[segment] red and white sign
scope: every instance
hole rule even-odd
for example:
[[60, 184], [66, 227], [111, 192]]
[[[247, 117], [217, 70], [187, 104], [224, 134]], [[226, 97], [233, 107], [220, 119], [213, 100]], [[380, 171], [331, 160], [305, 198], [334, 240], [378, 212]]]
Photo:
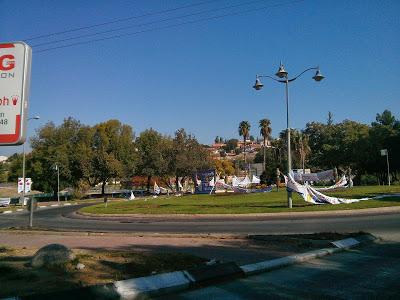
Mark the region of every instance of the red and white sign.
[[26, 134], [26, 125], [28, 102], [29, 89], [31, 65], [31, 48], [26, 44], [22, 42], [15, 42], [13, 43], [0, 43], [0, 145], [18, 145], [25, 142]]

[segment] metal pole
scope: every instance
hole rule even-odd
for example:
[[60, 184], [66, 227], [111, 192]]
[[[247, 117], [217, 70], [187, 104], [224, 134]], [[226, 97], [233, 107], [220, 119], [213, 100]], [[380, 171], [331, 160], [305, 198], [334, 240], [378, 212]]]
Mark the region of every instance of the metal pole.
[[[285, 87], [286, 93], [286, 99], [287, 119], [287, 162], [288, 174], [291, 174], [291, 168], [292, 170], [291, 163], [291, 153], [290, 134], [289, 115], [289, 94], [288, 85], [289, 83], [287, 75], [286, 77]], [[289, 191], [287, 191], [287, 198], [288, 208], [292, 208], [292, 193]]]
[[22, 173], [23, 181], [23, 189], [22, 194], [20, 198], [20, 201], [23, 207], [24, 203], [25, 193], [25, 141], [23, 144], [23, 169], [22, 171], [23, 175]]
[[57, 166], [57, 170], [58, 184], [58, 191], [57, 195], [58, 203], [60, 202], [60, 192], [59, 177], [59, 167], [60, 166], [56, 165]]
[[[23, 187], [22, 198], [23, 200], [22, 204], [24, 203], [25, 197], [26, 180], [25, 175], [25, 142], [23, 145]], [[32, 198], [28, 201], [30, 201], [29, 206], [30, 204], [29, 222], [29, 227], [32, 228], [33, 224], [33, 198]]]
[[390, 187], [391, 183], [390, 172], [389, 166], [388, 151], [388, 149], [386, 154], [387, 158], [387, 166], [388, 180], [388, 184]]

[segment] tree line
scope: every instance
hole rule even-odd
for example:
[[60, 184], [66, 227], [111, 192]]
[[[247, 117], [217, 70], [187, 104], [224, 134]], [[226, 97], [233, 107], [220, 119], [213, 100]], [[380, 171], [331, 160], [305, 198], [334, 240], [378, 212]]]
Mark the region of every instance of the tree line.
[[[400, 121], [388, 110], [377, 114], [374, 122], [369, 125], [350, 120], [345, 120], [336, 124], [333, 120], [333, 115], [329, 113], [326, 123], [318, 122], [309, 122], [303, 130], [291, 129], [291, 147], [294, 169], [309, 168], [316, 171], [335, 168], [343, 173], [349, 171], [356, 176], [355, 182], [365, 184], [382, 184], [388, 181], [387, 174], [386, 157], [381, 157], [380, 150], [387, 149], [389, 154], [390, 170], [392, 181], [399, 181], [400, 161]], [[287, 156], [286, 130], [282, 130], [276, 139], [270, 139], [270, 147], [266, 149], [266, 177], [271, 178], [275, 176], [277, 167], [286, 172]], [[254, 162], [263, 162], [265, 146], [255, 157]]]
[[[62, 124], [58, 126], [51, 122], [43, 125], [31, 139], [32, 151], [26, 155], [26, 177], [31, 177], [36, 190], [49, 192], [57, 190], [57, 183], [55, 165], [59, 166], [61, 187], [72, 187], [78, 190], [84, 190], [100, 184], [104, 195], [106, 183], [113, 180], [128, 180], [135, 175], [147, 176], [147, 187], [150, 188], [150, 181], [153, 176], [164, 178], [168, 186], [170, 177], [175, 177], [177, 186], [179, 180], [183, 180], [199, 170], [210, 168], [212, 164], [208, 153], [193, 135], [189, 134], [183, 129], [178, 129], [173, 137], [162, 134], [151, 128], [141, 132], [139, 136], [135, 137], [132, 127], [117, 120], [111, 120], [91, 126], [85, 125], [71, 117], [64, 120]], [[8, 159], [9, 163], [8, 181], [15, 182], [22, 174], [22, 154], [15, 154]]]

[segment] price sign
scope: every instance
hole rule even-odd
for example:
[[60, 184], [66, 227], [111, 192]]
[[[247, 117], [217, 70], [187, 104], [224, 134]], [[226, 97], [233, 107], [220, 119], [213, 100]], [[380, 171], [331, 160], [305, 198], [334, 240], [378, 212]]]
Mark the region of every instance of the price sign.
[[22, 42], [15, 42], [11, 43], [0, 43], [0, 145], [18, 145], [24, 143], [26, 136], [26, 127], [29, 89], [31, 65], [31, 48], [26, 44]]

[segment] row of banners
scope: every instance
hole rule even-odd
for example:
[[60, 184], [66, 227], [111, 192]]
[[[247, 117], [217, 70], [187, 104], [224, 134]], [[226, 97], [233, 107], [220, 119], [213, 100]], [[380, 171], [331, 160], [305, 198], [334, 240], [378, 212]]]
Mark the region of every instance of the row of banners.
[[[25, 193], [27, 193], [31, 192], [32, 185], [32, 181], [31, 178], [25, 178]], [[17, 190], [18, 188], [18, 193], [22, 193], [24, 189], [23, 178], [18, 178], [18, 185]]]

